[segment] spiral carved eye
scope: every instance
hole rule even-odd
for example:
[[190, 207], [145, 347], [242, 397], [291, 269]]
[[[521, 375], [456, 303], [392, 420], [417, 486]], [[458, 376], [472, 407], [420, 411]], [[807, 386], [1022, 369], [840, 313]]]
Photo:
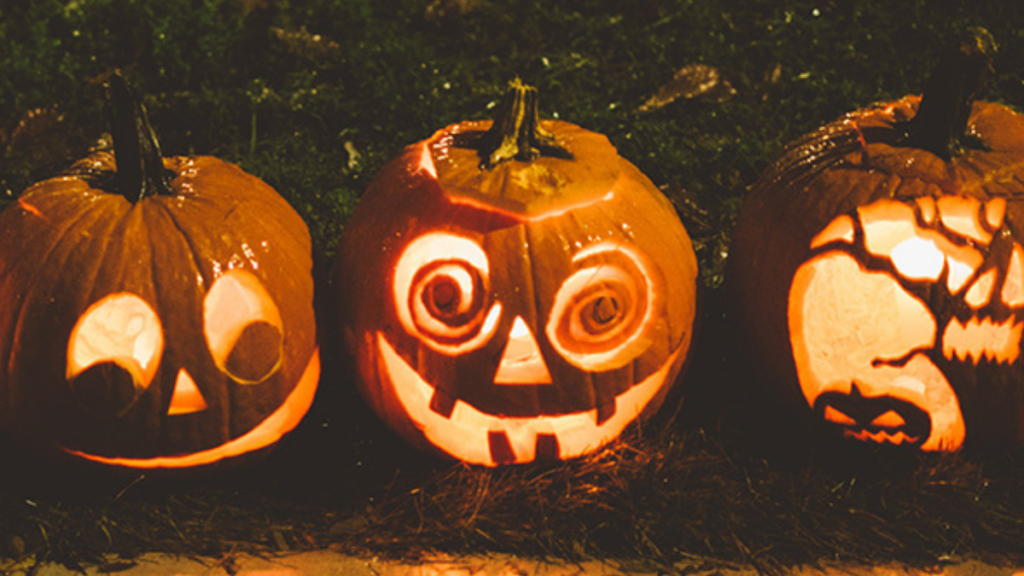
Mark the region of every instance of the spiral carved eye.
[[487, 257], [480, 246], [470, 239], [450, 233], [431, 233], [420, 237], [409, 244], [399, 260], [396, 270], [394, 289], [395, 306], [401, 323], [408, 332], [418, 337], [429, 347], [444, 354], [457, 355], [480, 347], [493, 335], [501, 309], [500, 303], [491, 304], [488, 290], [489, 270]]
[[573, 260], [577, 263], [589, 262], [564, 281], [557, 292], [546, 328], [547, 335], [552, 344], [567, 361], [580, 368], [591, 371], [616, 369], [633, 360], [650, 345], [647, 327], [652, 323], [655, 306], [650, 272], [644, 257], [633, 248], [603, 243], [585, 248]]

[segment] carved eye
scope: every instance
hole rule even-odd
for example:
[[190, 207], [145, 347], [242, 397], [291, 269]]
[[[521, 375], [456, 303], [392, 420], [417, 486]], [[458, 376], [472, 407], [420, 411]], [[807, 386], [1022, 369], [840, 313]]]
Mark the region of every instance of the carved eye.
[[265, 379], [278, 369], [283, 355], [283, 325], [278, 308], [257, 277], [245, 270], [235, 269], [228, 271], [217, 279], [205, 297], [203, 310], [204, 332], [210, 351], [217, 366], [239, 383], [246, 384], [257, 383]]
[[158, 316], [146, 302], [134, 294], [116, 293], [107, 296], [91, 305], [81, 316], [72, 330], [68, 346], [66, 376], [77, 398], [91, 411], [97, 414], [122, 415], [151, 384], [156, 374], [163, 349], [163, 330]]
[[567, 361], [582, 369], [590, 371], [616, 369], [631, 361], [649, 347], [651, 341], [646, 328], [652, 323], [655, 293], [652, 284], [650, 269], [643, 256], [631, 246], [602, 243], [585, 248], [574, 257], [574, 264], [586, 263], [563, 282], [556, 295], [546, 328], [550, 342]]
[[408, 245], [400, 258], [395, 271], [394, 294], [397, 315], [405, 330], [418, 337], [429, 347], [444, 354], [457, 355], [480, 347], [494, 334], [501, 308], [499, 303], [490, 304], [488, 259], [481, 247], [471, 239], [448, 233], [430, 233], [416, 239]]

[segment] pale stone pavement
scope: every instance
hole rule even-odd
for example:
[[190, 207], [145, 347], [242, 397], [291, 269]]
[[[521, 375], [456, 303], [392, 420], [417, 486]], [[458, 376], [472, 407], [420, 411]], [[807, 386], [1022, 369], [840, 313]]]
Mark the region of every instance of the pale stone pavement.
[[[122, 576], [658, 576], [653, 572], [636, 571], [613, 562], [558, 563], [519, 558], [507, 555], [472, 556], [455, 558], [440, 556], [416, 563], [380, 560], [375, 558], [361, 558], [329, 551], [319, 551], [283, 555], [270, 558], [242, 556], [219, 560], [213, 559], [196, 560], [151, 553], [138, 559], [132, 566], [118, 565], [112, 573], [88, 567], [84, 573], [49, 564], [38, 565], [29, 557], [19, 561], [0, 559], [0, 576], [99, 576], [107, 574]], [[997, 567], [971, 561], [967, 561], [927, 570], [909, 570], [896, 566], [867, 567], [838, 565], [821, 570], [804, 568], [793, 570], [792, 574], [803, 576], [1024, 576], [1024, 571]], [[720, 568], [702, 567], [696, 564], [677, 566], [679, 572], [701, 576], [757, 576], [752, 568]]]

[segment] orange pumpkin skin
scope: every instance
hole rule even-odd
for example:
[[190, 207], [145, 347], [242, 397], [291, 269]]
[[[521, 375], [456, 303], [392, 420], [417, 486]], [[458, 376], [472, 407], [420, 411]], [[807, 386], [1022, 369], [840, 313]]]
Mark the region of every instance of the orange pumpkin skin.
[[317, 385], [319, 366], [312, 305], [311, 242], [304, 222], [272, 188], [235, 166], [212, 157], [165, 158], [162, 163], [171, 173], [171, 194], [155, 194], [133, 201], [93, 186], [116, 171], [112, 154], [100, 152], [78, 163], [74, 172], [88, 175], [58, 177], [34, 185], [0, 215], [0, 297], [7, 303], [0, 317], [0, 352], [4, 361], [0, 377], [0, 422], [28, 440], [104, 464], [134, 468], [182, 468], [213, 464], [270, 446], [296, 425], [310, 405]]
[[796, 141], [754, 186], [742, 209], [730, 253], [730, 278], [737, 308], [753, 350], [787, 404], [808, 406], [847, 436], [871, 443], [908, 445], [928, 451], [956, 450], [966, 446], [1024, 446], [1024, 360], [1020, 357], [1024, 307], [1024, 117], [999, 104], [976, 102], [970, 109], [966, 132], [974, 144], [947, 158], [905, 143], [907, 128], [918, 111], [921, 98], [912, 96], [851, 113]]
[[691, 241], [670, 204], [638, 169], [620, 157], [605, 137], [565, 122], [541, 121], [563, 152], [526, 161], [512, 160], [484, 169], [477, 152], [469, 147], [492, 126], [488, 121], [454, 124], [409, 147], [381, 171], [367, 191], [344, 232], [334, 279], [345, 340], [359, 367], [358, 386], [370, 405], [388, 424], [414, 445], [463, 461], [490, 466], [579, 456], [597, 449], [620, 435], [626, 426], [658, 409], [688, 355], [694, 319], [697, 267]]

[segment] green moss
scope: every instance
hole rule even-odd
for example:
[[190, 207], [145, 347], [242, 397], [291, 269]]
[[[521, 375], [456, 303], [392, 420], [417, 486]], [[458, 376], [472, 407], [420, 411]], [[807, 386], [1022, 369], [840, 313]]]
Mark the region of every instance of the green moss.
[[[145, 94], [167, 152], [220, 154], [273, 181], [313, 224], [318, 246], [330, 253], [353, 202], [376, 169], [400, 147], [454, 121], [483, 116], [509, 78], [518, 75], [541, 88], [543, 111], [605, 133], [659, 185], [688, 189], [707, 211], [728, 210], [786, 141], [850, 109], [918, 89], [936, 54], [927, 48], [966, 23], [988, 25], [1004, 47], [992, 97], [1021, 100], [1019, 47], [1023, 44], [1019, 10], [1002, 3], [947, 2], [941, 17], [922, 0], [898, 3], [734, 2], [727, 10], [711, 2], [687, 1], [515, 3], [437, 1], [430, 10], [422, 1], [242, 1], [44, 0], [0, 9], [0, 127], [8, 136], [31, 108], [52, 108], [65, 114], [66, 145], [55, 147], [70, 157], [102, 132], [100, 80], [109, 69], [124, 68]], [[725, 102], [682, 101], [641, 117], [633, 111], [679, 68], [692, 62], [716, 66], [738, 92]], [[24, 142], [3, 156], [0, 184], [14, 193], [71, 158], [29, 159]], [[360, 153], [360, 169], [347, 171], [347, 145]]]

